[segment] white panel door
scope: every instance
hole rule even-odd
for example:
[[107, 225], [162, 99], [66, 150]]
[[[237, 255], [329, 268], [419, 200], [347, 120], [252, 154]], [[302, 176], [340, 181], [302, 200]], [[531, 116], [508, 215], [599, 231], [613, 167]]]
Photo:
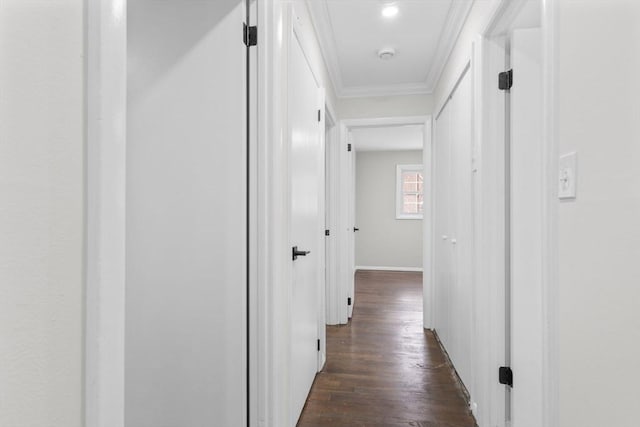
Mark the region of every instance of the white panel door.
[[471, 376], [472, 302], [473, 292], [472, 235], [473, 208], [472, 197], [472, 107], [471, 74], [468, 70], [461, 79], [450, 103], [451, 113], [451, 162], [452, 180], [451, 203], [452, 239], [451, 244], [453, 252], [453, 278], [451, 282], [451, 322], [454, 326], [450, 352], [457, 371], [467, 388], [471, 388]]
[[290, 148], [291, 246], [308, 253], [292, 261], [292, 306], [291, 343], [292, 413], [291, 426], [295, 425], [304, 405], [317, 371], [318, 307], [318, 288], [321, 284], [318, 279], [319, 258], [322, 249], [321, 240], [325, 238], [321, 233], [324, 215], [319, 206], [319, 180], [322, 176], [321, 165], [322, 148], [321, 143], [322, 125], [317, 119], [319, 88], [297, 38], [294, 33], [290, 44], [289, 63], [289, 81], [288, 114], [290, 129]]
[[542, 149], [542, 49], [540, 29], [514, 30], [511, 43], [511, 64], [514, 71], [514, 82], [511, 92], [511, 311], [511, 364], [514, 374], [514, 385], [512, 391], [512, 426], [517, 427], [538, 427], [544, 424], [542, 417], [542, 331], [543, 321], [541, 313], [542, 295], [542, 279], [540, 275], [542, 259], [542, 240], [541, 207], [543, 202]]
[[246, 423], [245, 303], [246, 299], [246, 168], [245, 49], [240, 32], [244, 18], [244, 2], [240, 0], [137, 0], [128, 2], [128, 120], [127, 139], [126, 270], [125, 427], [174, 427], [241, 426]]
[[356, 220], [356, 159], [355, 144], [353, 144], [353, 139], [350, 137], [352, 149], [348, 154], [349, 162], [349, 184], [350, 188], [349, 197], [349, 213], [350, 217], [349, 230], [349, 251], [348, 280], [349, 288], [348, 297], [351, 303], [348, 307], [348, 318], [352, 317], [355, 304], [355, 249], [356, 245], [355, 242], [357, 225], [355, 224]]

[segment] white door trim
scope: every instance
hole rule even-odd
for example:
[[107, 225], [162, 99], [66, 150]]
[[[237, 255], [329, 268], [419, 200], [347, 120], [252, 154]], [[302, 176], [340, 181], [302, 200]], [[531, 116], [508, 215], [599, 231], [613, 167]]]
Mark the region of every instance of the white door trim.
[[85, 427], [124, 427], [125, 260], [126, 144], [127, 33], [126, 0], [101, 0], [96, 2], [86, 1], [86, 97], [87, 113], [86, 117], [85, 260]]
[[[127, 87], [127, 0], [85, 0], [86, 19], [85, 30], [86, 115], [85, 218], [85, 238], [84, 273], [85, 289], [84, 362], [84, 426], [89, 427], [124, 427], [125, 401], [125, 270], [126, 231], [125, 214], [126, 203]], [[252, 346], [252, 358], [258, 352]], [[253, 416], [252, 425], [259, 425]], [[257, 212], [253, 206], [252, 217]], [[258, 370], [257, 375], [265, 371]]]
[[[559, 423], [559, 399], [558, 370], [559, 361], [557, 288], [558, 278], [558, 265], [557, 231], [558, 227], [557, 200], [558, 141], [557, 130], [557, 35], [558, 3], [553, 0], [541, 0], [542, 7], [543, 69], [543, 128], [544, 138], [542, 142], [543, 159], [540, 165], [543, 178], [543, 204], [539, 212], [543, 233], [541, 237], [543, 254], [540, 274], [542, 278], [542, 289], [543, 295], [541, 308], [544, 321], [543, 328], [542, 359], [543, 408], [542, 418], [546, 427], [557, 427]], [[486, 56], [490, 37], [503, 34], [526, 0], [492, 0], [491, 11], [482, 27], [478, 43], [484, 73], [493, 71]], [[481, 97], [475, 105], [495, 109], [496, 104], [491, 102], [489, 95], [495, 87], [495, 79], [493, 75], [482, 79], [481, 89], [475, 93]], [[485, 137], [490, 134], [492, 125], [484, 119], [480, 124], [479, 132]]]
[[[325, 241], [327, 246], [327, 257], [326, 262], [327, 266], [326, 291], [325, 303], [326, 307], [326, 325], [339, 325], [339, 320], [338, 309], [337, 304], [332, 302], [337, 300], [336, 294], [339, 290], [338, 285], [338, 268], [336, 264], [337, 260], [334, 255], [337, 249], [336, 243], [338, 231], [337, 224], [338, 213], [339, 207], [336, 203], [336, 196], [339, 191], [338, 168], [340, 144], [339, 135], [340, 128], [336, 113], [328, 98], [325, 99], [325, 117], [326, 123], [330, 125], [325, 142], [327, 169], [327, 176], [325, 177], [328, 185], [327, 210], [326, 215], [327, 219], [326, 228], [329, 232], [329, 236], [327, 236]], [[323, 349], [326, 355], [326, 343], [322, 343]]]
[[558, 302], [559, 298], [558, 283], [558, 210], [557, 189], [559, 148], [558, 143], [557, 109], [558, 95], [557, 79], [558, 71], [557, 67], [558, 41], [557, 36], [559, 2], [552, 0], [542, 0], [543, 74], [543, 131], [544, 139], [542, 145], [543, 167], [543, 204], [541, 208], [543, 233], [542, 238], [542, 246], [543, 256], [541, 273], [543, 298], [542, 316], [545, 321], [543, 325], [543, 362], [543, 419], [546, 427], [556, 427], [560, 425], [559, 406], [559, 315]]
[[[350, 219], [349, 212], [343, 207], [348, 206], [349, 192], [352, 178], [348, 160], [347, 144], [350, 130], [355, 128], [370, 127], [381, 127], [411, 125], [424, 125], [424, 131], [423, 162], [425, 167], [432, 171], [432, 119], [431, 115], [421, 116], [383, 117], [340, 120], [340, 165], [337, 175], [339, 177], [341, 192], [332, 202], [344, 208], [339, 211], [337, 225], [338, 237], [337, 248], [334, 259], [338, 268], [340, 283], [344, 284], [337, 293], [337, 300], [326, 302], [330, 304], [336, 304], [340, 323], [347, 323], [347, 300], [350, 291], [356, 266], [351, 264], [349, 237], [353, 232], [353, 224], [349, 223]], [[425, 211], [423, 219], [423, 270], [428, 272], [432, 271], [432, 215], [433, 203], [429, 203], [432, 208]], [[432, 328], [432, 276], [426, 273], [423, 277], [423, 326], [428, 329]], [[431, 172], [424, 177], [431, 177], [425, 181], [425, 200], [432, 200], [432, 177]]]
[[[256, 275], [258, 344], [256, 351], [258, 384], [257, 413], [252, 424], [258, 426], [289, 426], [291, 418], [291, 357], [290, 350], [291, 328], [291, 259], [289, 207], [289, 154], [287, 137], [289, 126], [287, 118], [288, 60], [291, 37], [301, 24], [297, 19], [292, 3], [284, 0], [262, 0], [257, 2], [259, 42], [258, 47], [258, 75], [257, 96], [258, 100], [257, 161], [257, 271]], [[308, 41], [300, 37], [301, 46], [308, 60]], [[309, 61], [317, 81], [319, 75], [313, 61]], [[319, 109], [324, 110], [328, 105], [324, 102], [319, 102]]]

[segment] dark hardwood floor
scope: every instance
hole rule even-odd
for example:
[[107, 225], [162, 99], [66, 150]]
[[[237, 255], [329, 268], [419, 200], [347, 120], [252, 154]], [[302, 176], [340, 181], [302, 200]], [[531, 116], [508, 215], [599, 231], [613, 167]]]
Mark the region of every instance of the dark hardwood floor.
[[454, 373], [432, 332], [422, 329], [422, 273], [359, 271], [356, 276], [356, 293], [353, 317], [349, 325], [327, 327], [327, 361], [323, 372], [318, 374], [298, 424], [299, 427], [325, 426], [355, 426], [474, 427], [475, 423]]

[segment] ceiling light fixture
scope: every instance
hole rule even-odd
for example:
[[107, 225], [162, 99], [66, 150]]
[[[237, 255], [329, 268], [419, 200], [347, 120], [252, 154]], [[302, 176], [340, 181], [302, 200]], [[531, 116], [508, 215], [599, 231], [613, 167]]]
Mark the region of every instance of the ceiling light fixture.
[[382, 15], [386, 18], [390, 18], [394, 17], [398, 14], [399, 10], [399, 8], [394, 4], [387, 4], [382, 10]]
[[383, 48], [378, 51], [378, 55], [381, 60], [388, 60], [392, 59], [395, 55], [396, 53], [395, 49], [391, 48]]

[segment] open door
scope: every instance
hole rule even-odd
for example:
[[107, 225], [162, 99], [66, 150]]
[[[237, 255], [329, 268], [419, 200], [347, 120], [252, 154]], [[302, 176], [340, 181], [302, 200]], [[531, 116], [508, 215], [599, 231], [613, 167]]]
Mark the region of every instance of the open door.
[[348, 203], [350, 231], [349, 235], [348, 270], [348, 318], [352, 318], [355, 301], [355, 240], [357, 236], [358, 229], [356, 223], [356, 153], [351, 132], [349, 132], [349, 140], [351, 144], [351, 149], [348, 153], [349, 195]]
[[128, 68], [126, 258], [125, 427], [159, 427], [243, 426], [247, 424], [247, 154], [247, 53], [241, 30], [246, 17], [245, 0], [209, 0], [190, 2], [178, 0], [136, 0], [128, 2]]

